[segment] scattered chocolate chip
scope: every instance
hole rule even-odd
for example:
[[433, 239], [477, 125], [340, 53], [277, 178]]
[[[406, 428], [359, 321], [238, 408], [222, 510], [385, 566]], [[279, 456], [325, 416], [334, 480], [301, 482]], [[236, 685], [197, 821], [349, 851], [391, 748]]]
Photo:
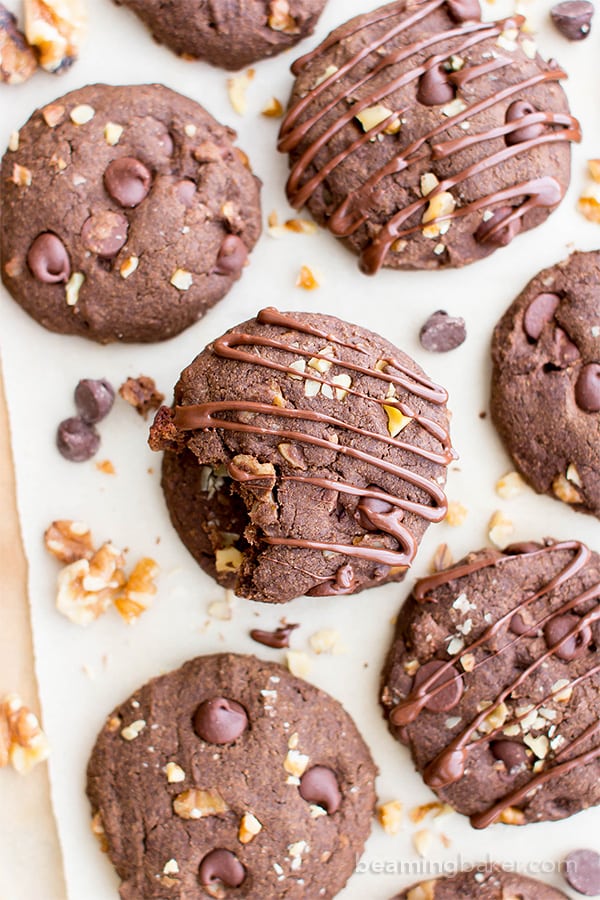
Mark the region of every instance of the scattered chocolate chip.
[[82, 226], [81, 235], [82, 242], [87, 249], [103, 258], [111, 258], [115, 256], [127, 241], [128, 227], [128, 221], [123, 215], [109, 210], [105, 210], [90, 216]]
[[441, 353], [448, 352], [460, 346], [466, 340], [466, 326], [463, 318], [449, 316], [445, 310], [439, 310], [430, 316], [421, 328], [419, 338], [422, 345], [427, 351]]
[[193, 720], [195, 733], [204, 741], [215, 744], [226, 744], [231, 743], [241, 736], [248, 727], [248, 718], [244, 707], [235, 701], [222, 697], [218, 697], [202, 702], [196, 711]]
[[30, 246], [27, 256], [27, 261], [30, 269], [35, 278], [44, 284], [67, 282], [69, 278], [71, 269], [69, 257], [66, 249], [61, 240], [54, 234], [50, 232], [44, 232], [36, 237]]
[[526, 623], [523, 617], [520, 613], [515, 613], [512, 617], [509, 624], [509, 628], [511, 632], [519, 636], [537, 634], [537, 627], [534, 625]]
[[[591, 628], [586, 624], [554, 650], [554, 655], [566, 661], [570, 661], [579, 657], [585, 653], [592, 637]], [[552, 649], [571, 631], [581, 623], [581, 619], [573, 614], [564, 614], [551, 619], [544, 627], [544, 636], [548, 649]]]
[[[425, 708], [433, 712], [443, 712], [451, 710], [459, 701], [464, 691], [462, 679], [454, 666], [449, 666], [443, 661], [433, 659], [421, 666], [416, 673], [413, 684], [413, 692], [427, 679], [442, 667], [446, 667], [444, 672], [434, 679], [427, 689], [429, 696], [425, 704]], [[440, 686], [448, 684], [441, 689], [436, 691]]]
[[221, 245], [218, 255], [214, 273], [226, 276], [237, 276], [241, 271], [245, 263], [248, 256], [248, 250], [242, 240], [236, 235], [227, 235]]
[[225, 849], [215, 849], [204, 856], [199, 867], [199, 880], [201, 885], [208, 886], [220, 883], [225, 886], [235, 888], [242, 884], [246, 876], [246, 870], [233, 852]]
[[586, 412], [596, 412], [600, 411], [600, 363], [587, 363], [582, 369], [577, 380], [575, 388], [575, 397], [578, 407]]
[[503, 227], [498, 227], [504, 220], [514, 212], [514, 207], [503, 206], [496, 209], [493, 213], [491, 217], [481, 223], [475, 233], [475, 239], [480, 243], [487, 243], [494, 246], [507, 246], [520, 231], [522, 226], [520, 217], [515, 218], [509, 223]]
[[537, 295], [530, 303], [525, 312], [523, 322], [523, 327], [526, 335], [534, 341], [539, 340], [545, 325], [552, 321], [560, 302], [560, 298], [557, 294], [544, 292]]
[[564, 330], [560, 328], [555, 328], [554, 345], [555, 361], [560, 367], [565, 368], [574, 363], [580, 358], [580, 354], [578, 348], [568, 336]]
[[293, 631], [301, 626], [298, 624], [287, 624], [284, 626], [279, 627], [273, 631], [268, 631], [257, 629], [251, 630], [250, 635], [253, 640], [261, 644], [274, 649], [281, 649], [289, 647], [290, 636]]
[[88, 424], [94, 424], [105, 418], [112, 408], [115, 395], [114, 390], [109, 382], [103, 379], [98, 380], [92, 379], [81, 379], [76, 387], [74, 397], [77, 410], [82, 419]]
[[446, 4], [450, 17], [457, 23], [461, 24], [470, 21], [481, 21], [481, 10], [479, 0], [446, 0]]
[[330, 768], [318, 764], [306, 771], [301, 777], [299, 789], [299, 793], [306, 802], [319, 806], [326, 810], [328, 815], [332, 815], [339, 809], [342, 797], [336, 775]]
[[594, 12], [593, 3], [586, 0], [566, 0], [557, 4], [551, 8], [551, 18], [558, 31], [566, 38], [571, 41], [576, 41], [584, 39], [589, 35], [591, 28], [591, 23]]
[[[509, 132], [505, 136], [505, 141], [507, 145], [511, 146], [525, 141], [532, 140], [542, 134], [544, 128], [543, 123], [539, 122], [521, 127]], [[525, 117], [538, 112], [532, 104], [526, 101], [517, 100], [510, 104], [506, 113], [505, 120], [507, 124], [515, 122]]]
[[[397, 508], [402, 519], [403, 511], [384, 500], [373, 497], [362, 497], [357, 506], [356, 515], [357, 520], [362, 527], [368, 531], [376, 532], [380, 530], [380, 525], [377, 521], [377, 517], [387, 515]], [[381, 488], [374, 484], [370, 484], [367, 490], [381, 491]]]
[[503, 763], [509, 773], [517, 769], [528, 763], [528, 757], [526, 747], [521, 743], [515, 741], [505, 740], [498, 740], [490, 742], [490, 749], [495, 758]]
[[138, 206], [145, 198], [150, 190], [151, 174], [144, 164], [132, 157], [122, 157], [112, 161], [105, 170], [104, 177], [104, 183], [107, 191], [112, 198], [123, 207], [130, 208]]
[[562, 869], [566, 881], [573, 889], [586, 896], [595, 896], [600, 895], [600, 853], [590, 849], [581, 849], [570, 852], [563, 862]]
[[420, 78], [417, 93], [417, 100], [424, 105], [429, 106], [441, 105], [454, 99], [455, 93], [455, 87], [450, 83], [448, 74], [441, 63], [426, 70]]
[[120, 396], [128, 403], [135, 408], [142, 417], [146, 418], [149, 411], [158, 409], [164, 399], [164, 394], [158, 391], [154, 380], [150, 376], [141, 375], [137, 378], [129, 378], [120, 386], [119, 391]]
[[100, 437], [93, 425], [87, 423], [80, 417], [72, 417], [60, 422], [57, 431], [57, 447], [62, 456], [69, 461], [79, 462], [88, 460], [94, 456], [98, 450], [100, 443]]
[[190, 206], [197, 191], [197, 185], [192, 179], [184, 179], [177, 184], [176, 189], [177, 195], [179, 199], [186, 207]]

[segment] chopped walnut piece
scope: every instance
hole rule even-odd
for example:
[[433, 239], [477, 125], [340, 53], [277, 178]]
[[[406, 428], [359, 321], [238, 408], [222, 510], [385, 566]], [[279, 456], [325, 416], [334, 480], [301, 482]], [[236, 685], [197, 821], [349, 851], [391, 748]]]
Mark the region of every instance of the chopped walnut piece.
[[310, 659], [306, 653], [302, 651], [289, 650], [286, 655], [286, 661], [288, 669], [292, 674], [298, 677], [306, 678], [310, 671], [311, 667], [311, 663]]
[[288, 0], [270, 0], [269, 9], [268, 25], [272, 30], [286, 33], [292, 35], [299, 34], [300, 30], [296, 21], [291, 14]]
[[28, 43], [37, 49], [41, 66], [52, 73], [65, 70], [78, 58], [86, 29], [87, 21], [84, 0], [24, 0], [25, 18], [25, 31]]
[[305, 772], [309, 762], [309, 756], [300, 752], [296, 749], [289, 749], [287, 755], [284, 760], [283, 766], [286, 772], [295, 777], [301, 777]]
[[394, 115], [394, 111], [383, 105], [379, 104], [374, 106], [366, 108], [357, 113], [355, 117], [359, 122], [364, 132], [368, 132], [382, 124], [385, 120], [390, 119], [389, 124], [382, 130], [386, 134], [392, 135], [397, 133], [401, 127], [400, 119]]
[[588, 166], [591, 176], [595, 182], [600, 183], [600, 159], [589, 159], [588, 162]]
[[578, 204], [578, 209], [584, 216], [588, 220], [595, 223], [600, 223], [600, 185], [595, 182], [590, 182], [579, 197]]
[[446, 543], [442, 543], [437, 548], [434, 554], [431, 564], [431, 571], [435, 573], [439, 572], [453, 565], [454, 559], [452, 552]]
[[245, 115], [247, 108], [246, 92], [255, 74], [254, 69], [248, 69], [246, 73], [231, 77], [227, 79], [227, 89], [229, 98], [231, 105], [235, 112], [242, 116]]
[[520, 810], [514, 807], [509, 807], [502, 811], [498, 820], [504, 824], [513, 825], [524, 825], [526, 821], [524, 813]]
[[284, 228], [291, 232], [309, 235], [316, 233], [318, 229], [316, 223], [311, 221], [298, 218], [287, 219], [284, 225]]
[[72, 307], [76, 306], [79, 299], [79, 294], [85, 280], [85, 275], [80, 272], [73, 272], [65, 286], [65, 297], [67, 305]]
[[115, 467], [111, 460], [106, 459], [95, 464], [96, 469], [104, 474], [111, 475], [115, 475], [116, 471]]
[[101, 852], [106, 853], [108, 852], [109, 846], [102, 821], [100, 812], [98, 812], [94, 814], [91, 820], [91, 829], [93, 834], [99, 843]]
[[27, 168], [16, 163], [13, 165], [12, 178], [12, 182], [19, 187], [27, 187], [31, 185], [32, 181], [32, 171]]
[[488, 525], [488, 535], [489, 539], [497, 548], [502, 549], [508, 545], [514, 532], [514, 523], [499, 510], [493, 513]]
[[346, 648], [341, 641], [340, 633], [336, 630], [332, 629], [322, 629], [309, 636], [309, 642], [310, 646], [314, 653], [318, 655], [325, 653], [336, 655], [342, 654], [346, 652]]
[[319, 287], [319, 283], [315, 276], [309, 267], [303, 265], [296, 280], [296, 286], [308, 291], [314, 290]]
[[272, 97], [262, 109], [261, 114], [262, 115], [268, 118], [279, 118], [283, 116], [284, 111], [282, 103], [276, 98]]
[[66, 112], [65, 108], [62, 104], [52, 103], [42, 109], [42, 116], [48, 127], [54, 128], [63, 121]]
[[88, 526], [80, 522], [69, 520], [55, 520], [46, 530], [44, 534], [45, 545], [48, 551], [62, 563], [69, 564], [81, 559], [90, 559], [93, 554], [94, 550], [91, 532]]
[[243, 844], [249, 843], [259, 834], [262, 829], [262, 825], [258, 819], [251, 813], [245, 813], [241, 819], [238, 834], [238, 839]]
[[428, 205], [422, 217], [423, 231], [423, 235], [428, 238], [435, 238], [444, 232], [444, 223], [433, 220], [444, 219], [448, 219], [452, 214], [456, 207], [456, 202], [452, 194], [447, 191], [441, 191], [430, 195]]
[[0, 704], [0, 766], [6, 766], [9, 761], [17, 772], [22, 775], [28, 774], [37, 764], [47, 759], [50, 751], [47, 739], [41, 728], [36, 715], [26, 706], [17, 694], [8, 694]]
[[141, 375], [136, 378], [129, 377], [120, 387], [119, 392], [120, 396], [128, 403], [135, 408], [138, 413], [145, 419], [149, 411], [158, 409], [164, 400], [164, 394], [158, 391], [154, 379], [145, 375]]
[[139, 719], [124, 727], [120, 733], [123, 739], [129, 742], [137, 739], [137, 738], [146, 727], [146, 721], [142, 719]]
[[422, 829], [414, 833], [413, 838], [413, 844], [418, 855], [423, 858], [427, 856], [430, 849], [433, 837], [433, 833], [428, 829]]
[[402, 431], [413, 421], [411, 417], [405, 416], [397, 407], [384, 404], [383, 408], [387, 414], [388, 422], [388, 431], [391, 437], [395, 438]]
[[0, 81], [10, 84], [19, 84], [28, 80], [37, 68], [37, 60], [34, 52], [28, 45], [23, 34], [17, 27], [15, 16], [0, 3]]
[[435, 896], [435, 887], [438, 881], [434, 880], [423, 882], [409, 890], [406, 896], [406, 900], [434, 900]]
[[377, 810], [377, 817], [384, 831], [390, 835], [397, 835], [401, 828], [403, 816], [403, 805], [399, 800], [394, 800], [380, 805]]
[[582, 498], [581, 494], [577, 489], [572, 482], [567, 479], [563, 474], [558, 474], [552, 484], [553, 491], [556, 497], [566, 503], [571, 504], [577, 504], [582, 502]]
[[166, 774], [168, 783], [180, 783], [185, 781], [185, 772], [179, 765], [172, 761], [171, 761], [166, 764], [163, 770]]
[[56, 604], [58, 611], [77, 624], [86, 625], [97, 619], [108, 610], [113, 600], [115, 592], [121, 586], [123, 578], [120, 567], [123, 563], [123, 558], [120, 552], [110, 544], [105, 544], [89, 559], [80, 559], [63, 568], [59, 574]]
[[137, 620], [148, 608], [157, 592], [157, 588], [154, 580], [159, 572], [159, 567], [153, 559], [144, 557], [137, 562], [124, 585], [117, 595], [114, 600], [115, 607], [126, 622], [130, 624]]
[[508, 500], [516, 498], [523, 493], [526, 488], [526, 483], [518, 472], [512, 471], [506, 474], [497, 481], [495, 488], [497, 494], [503, 499]]
[[233, 546], [215, 550], [215, 566], [217, 573], [236, 572], [241, 567], [243, 560], [243, 555], [240, 550]]
[[176, 815], [183, 819], [198, 819], [227, 812], [229, 808], [220, 793], [216, 790], [191, 789], [176, 796], [173, 802], [173, 808]]
[[458, 501], [450, 501], [448, 504], [448, 508], [445, 520], [450, 527], [456, 527], [462, 525], [466, 519], [468, 514], [468, 511], [466, 507]]

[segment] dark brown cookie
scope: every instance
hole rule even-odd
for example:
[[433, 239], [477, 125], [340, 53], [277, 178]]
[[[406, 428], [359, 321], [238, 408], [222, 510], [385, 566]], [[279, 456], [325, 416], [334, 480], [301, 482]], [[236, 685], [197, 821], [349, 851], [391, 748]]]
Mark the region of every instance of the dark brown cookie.
[[520, 874], [504, 870], [500, 866], [488, 865], [478, 869], [468, 870], [449, 877], [429, 880], [407, 889], [399, 894], [394, 900], [456, 900], [460, 898], [464, 900], [518, 900], [565, 900], [565, 894], [537, 880], [531, 879]]
[[409, 745], [416, 766], [429, 786], [446, 802], [470, 818], [473, 826], [480, 829], [496, 821], [514, 825], [565, 818], [600, 801], [600, 557], [577, 541], [557, 543], [513, 545], [504, 552], [486, 550], [474, 553], [453, 567], [418, 582], [399, 616], [396, 632], [383, 675], [382, 701], [393, 735]]
[[172, 0], [167, 4], [159, 0], [114, 0], [119, 5], [124, 5], [134, 11], [150, 30], [157, 41], [165, 44], [178, 54], [193, 58], [200, 58], [225, 69], [236, 70], [261, 59], [275, 55], [293, 46], [313, 32], [327, 0], [222, 0], [200, 3], [196, 0]]
[[523, 18], [481, 23], [478, 0], [400, 0], [352, 20], [332, 33], [317, 49], [294, 64], [296, 79], [289, 110], [280, 133], [280, 149], [290, 155], [291, 174], [287, 186], [289, 201], [297, 208], [306, 205], [316, 219], [360, 255], [361, 270], [372, 275], [383, 265], [394, 268], [431, 269], [469, 264], [508, 244], [516, 234], [542, 223], [563, 197], [570, 179], [570, 141], [581, 139], [579, 125], [571, 115], [559, 81], [566, 76], [554, 62], [546, 63], [536, 52], [530, 36], [518, 32]]
[[6, 151], [2, 164], [2, 192], [1, 261], [3, 282], [20, 305], [47, 329], [67, 334], [77, 334], [103, 343], [113, 341], [157, 341], [173, 336], [196, 321], [227, 292], [238, 277], [261, 231], [258, 183], [231, 142], [234, 133], [219, 124], [197, 103], [157, 84], [120, 87], [94, 85], [72, 92], [34, 113], [19, 134], [18, 149]]
[[495, 329], [492, 346], [493, 369], [491, 410], [494, 422], [507, 449], [519, 470], [537, 492], [556, 497], [578, 509], [600, 517], [600, 458], [598, 450], [600, 429], [600, 251], [573, 254], [568, 260], [541, 272], [532, 280], [508, 310]]
[[443, 490], [447, 466], [454, 456], [449, 440], [445, 390], [429, 381], [417, 364], [389, 342], [363, 328], [317, 313], [281, 313], [269, 307], [212, 343], [183, 373], [175, 389], [175, 407], [160, 409], [150, 433], [152, 449], [164, 450], [163, 487], [173, 524], [195, 559], [215, 578], [241, 595], [256, 600], [283, 602], [306, 593], [320, 596], [353, 593], [367, 587], [402, 578], [413, 560], [427, 524], [444, 518], [447, 504]]
[[88, 766], [87, 790], [92, 808], [94, 832], [100, 837], [122, 882], [120, 893], [123, 900], [156, 900], [203, 897], [265, 900], [334, 897], [350, 877], [369, 833], [374, 804], [375, 763], [351, 719], [336, 700], [277, 665], [249, 656], [225, 654], [197, 658], [176, 671], [149, 682], [113, 711], [98, 738]]

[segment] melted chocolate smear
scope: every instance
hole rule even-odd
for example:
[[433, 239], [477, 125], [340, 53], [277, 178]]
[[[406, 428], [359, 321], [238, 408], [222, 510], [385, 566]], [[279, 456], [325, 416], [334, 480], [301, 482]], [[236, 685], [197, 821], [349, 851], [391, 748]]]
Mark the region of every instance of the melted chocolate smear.
[[290, 623], [271, 631], [256, 629], [251, 630], [250, 635], [253, 640], [265, 646], [275, 649], [281, 649], [290, 647], [290, 637], [293, 631], [301, 626], [300, 625]]

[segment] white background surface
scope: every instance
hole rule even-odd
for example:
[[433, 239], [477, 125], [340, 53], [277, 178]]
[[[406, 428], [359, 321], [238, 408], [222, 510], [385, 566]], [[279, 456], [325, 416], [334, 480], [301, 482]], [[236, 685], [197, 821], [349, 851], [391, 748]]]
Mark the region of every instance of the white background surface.
[[[407, 752], [390, 738], [376, 702], [379, 673], [391, 634], [391, 620], [416, 577], [426, 574], [436, 545], [446, 540], [456, 557], [486, 543], [486, 525], [492, 512], [501, 507], [515, 523], [515, 539], [580, 538], [600, 548], [599, 522], [528, 491], [515, 501], [502, 502], [493, 491], [496, 480], [512, 467], [489, 422], [478, 417], [488, 404], [489, 342], [493, 325], [512, 299], [539, 269], [565, 258], [571, 248], [590, 249], [599, 246], [600, 227], [586, 222], [576, 211], [577, 195], [586, 178], [585, 159], [600, 155], [600, 105], [598, 101], [600, 21], [586, 42], [570, 45], [546, 24], [549, 2], [530, 2], [533, 22], [543, 21], [539, 42], [545, 56], [555, 55], [572, 76], [566, 85], [573, 111], [583, 122], [584, 145], [574, 148], [572, 187], [562, 205], [543, 226], [516, 239], [510, 247], [467, 269], [433, 273], [382, 272], [373, 280], [359, 274], [354, 257], [324, 231], [312, 236], [292, 234], [276, 241], [265, 233], [252, 256], [249, 268], [227, 298], [202, 321], [177, 338], [161, 345], [101, 347], [81, 339], [50, 334], [27, 317], [2, 289], [0, 309], [0, 341], [11, 419], [22, 527], [30, 568], [30, 588], [37, 666], [45, 724], [53, 749], [49, 768], [71, 900], [116, 900], [117, 879], [91, 834], [84, 788], [86, 761], [96, 735], [110, 709], [145, 680], [198, 654], [222, 649], [253, 652], [279, 661], [284, 654], [255, 645], [246, 635], [250, 627], [274, 628], [282, 615], [303, 626], [292, 638], [294, 648], [307, 649], [307, 637], [324, 626], [338, 629], [350, 652], [338, 657], [314, 657], [309, 679], [341, 700], [357, 721], [381, 771], [377, 786], [381, 800], [400, 799], [407, 808], [434, 799], [414, 771]], [[453, 441], [461, 457], [449, 476], [448, 495], [468, 507], [469, 517], [461, 528], [431, 527], [405, 585], [391, 585], [351, 597], [299, 599], [285, 607], [269, 607], [238, 599], [231, 622], [207, 621], [207, 607], [223, 591], [197, 568], [170, 526], [159, 487], [160, 458], [146, 447], [147, 425], [119, 398], [109, 418], [101, 424], [102, 446], [96, 461], [109, 458], [117, 469], [114, 477], [98, 472], [94, 461], [76, 465], [61, 459], [53, 444], [57, 423], [74, 412], [72, 391], [81, 377], [106, 377], [117, 387], [128, 375], [150, 374], [169, 398], [178, 373], [213, 338], [269, 303], [283, 309], [309, 309], [338, 314], [387, 336], [419, 361], [429, 374], [449, 388], [453, 413]], [[274, 94], [286, 103], [292, 81], [288, 66], [300, 51], [258, 64], [248, 95], [248, 114], [240, 119], [228, 103], [225, 72], [178, 59], [154, 43], [135, 17], [106, 0], [90, 0], [90, 33], [82, 58], [62, 79], [40, 73], [25, 87], [0, 87], [0, 146], [34, 109], [67, 91], [96, 81], [119, 83], [159, 81], [202, 102], [215, 117], [239, 130], [239, 141], [263, 182], [263, 218], [274, 208], [284, 220], [289, 214], [283, 191], [287, 162], [274, 151], [278, 122], [260, 117], [260, 110]], [[598, 845], [600, 808], [562, 822], [513, 828], [501, 825], [476, 833], [462, 816], [453, 815], [414, 827], [408, 822], [398, 837], [387, 836], [375, 823], [363, 862], [385, 862], [395, 873], [356, 874], [340, 897], [346, 900], [384, 900], [416, 878], [400, 872], [400, 865], [420, 865], [410, 839], [416, 827], [443, 830], [453, 843], [447, 850], [436, 837], [427, 861], [414, 871], [427, 877], [427, 865], [473, 862], [491, 857], [536, 873], [554, 864], [573, 847]], [[131, 628], [113, 611], [85, 630], [70, 623], [53, 609], [58, 564], [43, 551], [42, 534], [51, 519], [74, 518], [88, 522], [98, 543], [108, 539], [129, 550], [130, 564], [143, 555], [153, 555], [162, 569], [155, 606]], [[426, 353], [417, 342], [420, 324], [438, 307], [466, 317], [467, 344], [445, 357]], [[303, 52], [348, 16], [378, 5], [370, 0], [330, 0], [316, 36], [303, 44]], [[307, 264], [317, 273], [322, 287], [309, 294], [294, 287], [300, 265]], [[544, 879], [561, 887], [560, 875], [548, 873]], [[486, 17], [501, 10], [486, 4]]]

